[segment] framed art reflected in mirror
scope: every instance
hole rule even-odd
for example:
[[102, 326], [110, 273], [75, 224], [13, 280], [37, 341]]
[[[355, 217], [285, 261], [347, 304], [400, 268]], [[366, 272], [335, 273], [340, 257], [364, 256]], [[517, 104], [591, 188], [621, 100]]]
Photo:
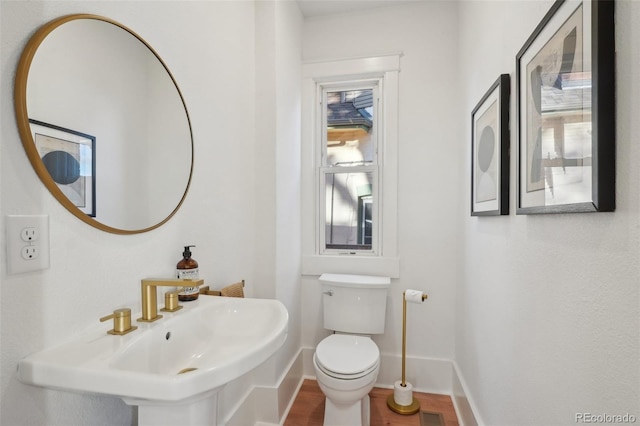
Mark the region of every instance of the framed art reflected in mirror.
[[509, 215], [509, 148], [510, 144], [509, 117], [510, 78], [508, 74], [502, 74], [492, 85], [472, 111], [472, 147], [471, 190], [471, 216]]
[[96, 217], [96, 138], [88, 134], [35, 120], [29, 119], [31, 129], [36, 148], [44, 166], [56, 185], [69, 200], [81, 211], [91, 217]]

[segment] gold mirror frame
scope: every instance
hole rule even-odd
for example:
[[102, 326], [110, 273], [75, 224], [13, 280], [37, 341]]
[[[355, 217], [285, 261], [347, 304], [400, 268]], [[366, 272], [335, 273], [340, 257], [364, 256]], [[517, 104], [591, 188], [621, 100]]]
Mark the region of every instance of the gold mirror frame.
[[[193, 135], [189, 114], [182, 94], [173, 76], [165, 63], [151, 46], [135, 32], [123, 25], [111, 19], [97, 15], [87, 14], [71, 14], [51, 21], [39, 28], [26, 45], [19, 60], [15, 78], [14, 95], [14, 106], [19, 134], [24, 148], [32, 166], [42, 182], [52, 195], [72, 214], [87, 224], [102, 231], [123, 235], [147, 232], [159, 227], [168, 221], [179, 209], [187, 196], [193, 173], [194, 156]], [[29, 71], [34, 57], [41, 44], [52, 31], [64, 24], [78, 19], [88, 19], [102, 21], [116, 26], [129, 33], [149, 49], [151, 53], [155, 56], [167, 73], [174, 85], [184, 108], [191, 141], [191, 161], [188, 180], [184, 193], [174, 210], [163, 220], [156, 224], [146, 228], [130, 230], [115, 228], [100, 222], [84, 213], [69, 200], [58, 187], [46, 168], [38, 152], [32, 135], [27, 108], [27, 86]]]

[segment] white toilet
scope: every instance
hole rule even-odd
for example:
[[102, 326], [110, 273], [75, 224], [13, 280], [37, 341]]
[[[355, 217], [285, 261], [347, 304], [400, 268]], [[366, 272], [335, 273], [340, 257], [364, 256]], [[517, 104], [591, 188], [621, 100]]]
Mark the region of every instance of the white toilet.
[[387, 294], [391, 279], [386, 277], [333, 274], [322, 274], [320, 278], [323, 294], [323, 305], [324, 327], [335, 332], [320, 342], [317, 347], [313, 359], [317, 381], [326, 397], [324, 419], [324, 426], [370, 426], [370, 407], [368, 394], [374, 386], [379, 372], [380, 351], [369, 335], [384, 333]]

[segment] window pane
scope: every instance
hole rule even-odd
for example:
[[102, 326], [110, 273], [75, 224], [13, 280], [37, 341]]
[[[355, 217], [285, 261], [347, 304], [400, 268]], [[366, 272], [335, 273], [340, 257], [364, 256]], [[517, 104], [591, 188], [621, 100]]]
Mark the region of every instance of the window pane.
[[375, 160], [375, 144], [373, 138], [374, 110], [373, 103], [373, 89], [364, 89], [362, 90], [335, 91], [327, 92], [327, 109], [326, 113], [327, 121], [327, 127], [326, 166], [358, 166], [372, 164]]
[[373, 172], [358, 172], [354, 173], [342, 172], [326, 173], [326, 211], [325, 234], [326, 249], [371, 250], [373, 234], [373, 194], [374, 176]]

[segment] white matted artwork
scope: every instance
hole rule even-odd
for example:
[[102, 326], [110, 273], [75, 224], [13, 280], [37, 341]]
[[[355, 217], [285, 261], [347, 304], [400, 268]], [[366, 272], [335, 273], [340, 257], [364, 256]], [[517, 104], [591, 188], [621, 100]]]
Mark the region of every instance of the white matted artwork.
[[518, 200], [517, 214], [607, 211], [615, 209], [615, 95], [613, 2], [570, 0], [557, 0], [516, 57], [516, 77], [518, 144]]
[[509, 211], [509, 119], [508, 111], [509, 107], [510, 79], [508, 74], [502, 74], [492, 85], [482, 98], [472, 112], [472, 171], [471, 194], [471, 215], [475, 216], [498, 215], [507, 215]]

